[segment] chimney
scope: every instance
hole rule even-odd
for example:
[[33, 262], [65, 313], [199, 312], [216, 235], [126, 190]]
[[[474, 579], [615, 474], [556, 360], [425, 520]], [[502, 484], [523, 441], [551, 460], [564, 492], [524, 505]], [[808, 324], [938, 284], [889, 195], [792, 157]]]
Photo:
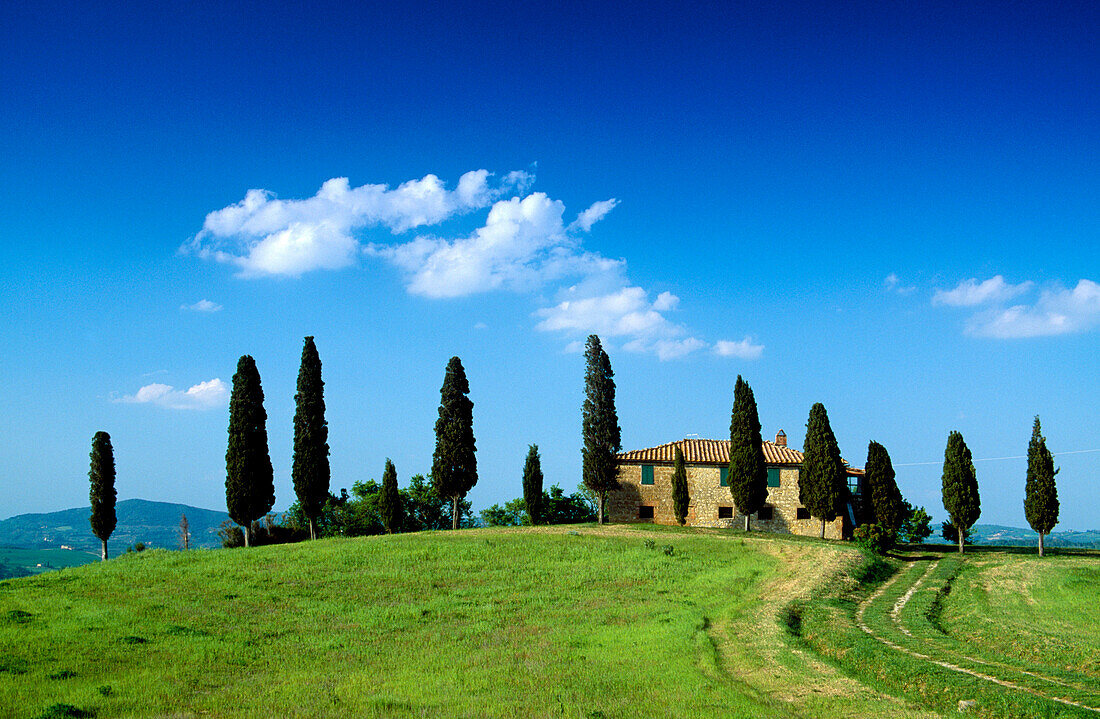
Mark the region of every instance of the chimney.
[[787, 446], [787, 438], [785, 433], [781, 428], [776, 436], [775, 441], [776, 446], [785, 447]]

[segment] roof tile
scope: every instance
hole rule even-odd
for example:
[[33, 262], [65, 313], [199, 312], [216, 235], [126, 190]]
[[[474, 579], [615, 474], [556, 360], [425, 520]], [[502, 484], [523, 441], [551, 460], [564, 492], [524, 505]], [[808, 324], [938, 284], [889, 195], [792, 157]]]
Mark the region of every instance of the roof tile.
[[[683, 452], [686, 462], [692, 464], [725, 464], [729, 462], [730, 440], [685, 439], [678, 442], [673, 442], [656, 447], [618, 453], [617, 460], [621, 462], [673, 462], [677, 445]], [[781, 446], [763, 439], [762, 446], [766, 464], [802, 464], [804, 454], [789, 447]]]

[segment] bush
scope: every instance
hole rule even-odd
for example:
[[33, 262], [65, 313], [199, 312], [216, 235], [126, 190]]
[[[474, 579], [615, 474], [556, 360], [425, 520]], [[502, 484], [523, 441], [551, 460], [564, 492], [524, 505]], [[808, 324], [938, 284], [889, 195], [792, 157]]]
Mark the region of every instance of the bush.
[[858, 546], [865, 551], [880, 555], [884, 554], [894, 546], [896, 539], [895, 534], [887, 528], [874, 523], [866, 523], [855, 529], [853, 535]]
[[930, 524], [931, 519], [924, 507], [914, 507], [908, 502], [903, 502], [903, 522], [898, 534], [898, 541], [902, 543], [921, 543], [933, 533]]
[[[287, 526], [279, 523], [275, 514], [268, 514], [264, 518], [262, 523], [258, 521], [253, 522], [251, 528], [252, 546], [257, 546], [292, 543], [306, 540], [309, 536], [308, 529], [296, 526]], [[242, 528], [231, 521], [226, 521], [221, 524], [217, 534], [225, 548], [244, 547], [244, 536]]]
[[[953, 544], [957, 544], [958, 540], [958, 532], [954, 525], [949, 521], [944, 521], [941, 525], [941, 534], [945, 540]], [[964, 529], [964, 545], [968, 545], [972, 544], [971, 532], [970, 529]]]

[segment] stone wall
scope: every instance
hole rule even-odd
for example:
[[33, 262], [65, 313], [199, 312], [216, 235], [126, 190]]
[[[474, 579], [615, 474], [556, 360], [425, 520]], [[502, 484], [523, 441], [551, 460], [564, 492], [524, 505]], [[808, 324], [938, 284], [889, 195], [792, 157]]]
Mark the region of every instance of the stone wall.
[[[650, 522], [673, 525], [677, 524], [673, 507], [671, 484], [673, 465], [654, 463], [654, 485], [641, 485], [642, 464], [619, 464], [618, 479], [621, 489], [608, 493], [607, 506], [608, 520], [612, 522]], [[712, 465], [686, 465], [690, 501], [686, 524], [693, 526], [744, 529], [744, 515], [737, 512], [729, 488], [720, 486], [720, 467]], [[773, 507], [773, 519], [760, 521], [754, 514], [749, 522], [753, 530], [813, 536], [821, 536], [821, 519], [797, 519], [797, 511], [801, 506], [798, 500], [798, 467], [784, 465], [780, 470], [780, 487], [768, 487], [767, 505]], [[843, 519], [839, 518], [826, 524], [826, 537], [836, 539], [843, 537]], [[655, 515], [652, 520], [639, 518], [640, 506], [653, 506]], [[718, 517], [720, 507], [729, 507], [733, 516], [727, 519]]]

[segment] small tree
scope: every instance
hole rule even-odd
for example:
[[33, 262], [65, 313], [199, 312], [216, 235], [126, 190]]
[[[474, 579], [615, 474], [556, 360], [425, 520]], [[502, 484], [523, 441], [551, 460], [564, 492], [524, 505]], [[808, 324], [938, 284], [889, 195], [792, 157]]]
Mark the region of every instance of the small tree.
[[226, 459], [227, 467], [226, 490], [227, 508], [230, 518], [242, 527], [246, 547], [250, 546], [251, 523], [265, 516], [274, 504], [275, 498], [272, 467], [269, 455], [266, 427], [267, 414], [263, 406], [264, 397], [259, 374], [252, 356], [245, 355], [240, 358], [233, 380]]
[[[949, 521], [945, 521], [941, 523], [941, 535], [947, 542], [954, 543], [958, 543], [959, 539], [959, 533], [957, 528]], [[965, 545], [973, 544], [971, 537], [971, 533], [969, 529], [964, 529], [962, 536], [962, 540]]]
[[472, 425], [472, 402], [468, 397], [469, 385], [460, 359], [456, 356], [449, 361], [441, 391], [441, 401], [438, 418], [435, 426], [436, 441], [431, 478], [434, 489], [439, 496], [450, 499], [452, 506], [452, 529], [458, 529], [460, 516], [459, 502], [477, 482], [476, 449]]
[[609, 358], [596, 335], [589, 335], [586, 346], [585, 398], [582, 407], [582, 476], [584, 484], [597, 495], [597, 523], [602, 524], [604, 520], [604, 508], [607, 492], [618, 488], [616, 457], [621, 448], [621, 434], [615, 407], [615, 388], [614, 377]]
[[835, 437], [830, 425], [825, 407], [820, 403], [815, 403], [811, 409], [807, 425], [807, 432], [803, 450], [804, 459], [799, 478], [799, 501], [813, 516], [821, 518], [821, 538], [825, 536], [826, 522], [834, 520], [842, 508], [842, 502], [847, 490], [846, 472]]
[[531, 444], [525, 461], [522, 484], [523, 498], [528, 516], [532, 525], [543, 523], [542, 510], [543, 484], [544, 480], [538, 448], [537, 444]]
[[761, 429], [756, 402], [751, 387], [738, 375], [735, 385], [730, 431], [731, 437], [728, 482], [731, 495], [735, 504], [745, 517], [745, 532], [750, 530], [750, 515], [764, 506], [768, 496], [767, 479], [767, 468], [762, 447]]
[[672, 480], [672, 497], [675, 516], [681, 526], [685, 524], [690, 501], [684, 457], [681, 447], [677, 445], [675, 452]]
[[908, 502], [903, 500], [903, 520], [898, 533], [899, 542], [908, 543], [921, 543], [932, 535], [931, 519], [924, 507], [914, 507]]
[[190, 540], [189, 522], [188, 521], [185, 514], [181, 514], [181, 519], [179, 527], [179, 542], [181, 547], [184, 551], [189, 550]]
[[1053, 456], [1046, 446], [1045, 438], [1042, 434], [1039, 417], [1035, 416], [1032, 435], [1029, 445], [1024, 505], [1026, 517], [1030, 525], [1039, 535], [1038, 551], [1040, 557], [1044, 556], [1044, 536], [1051, 531], [1058, 522], [1059, 506], [1055, 477], [1059, 470], [1054, 468]]
[[871, 521], [896, 535], [905, 519], [904, 500], [896, 483], [891, 460], [885, 446], [871, 440], [869, 444], [865, 472], [866, 484], [869, 496]]
[[329, 495], [330, 474], [328, 433], [323, 392], [324, 384], [321, 374], [321, 362], [312, 336], [305, 337], [295, 397], [296, 409], [294, 420], [294, 447], [292, 473], [294, 489], [303, 512], [308, 520], [310, 539], [317, 539], [316, 522]]
[[957, 532], [959, 553], [964, 553], [964, 540], [966, 533], [980, 516], [980, 501], [975, 469], [970, 451], [966, 445], [960, 432], [951, 431], [945, 451], [942, 480], [942, 491], [943, 503], [951, 518], [951, 523]]
[[395, 468], [391, 460], [387, 457], [382, 478], [382, 485], [379, 503], [379, 508], [385, 528], [388, 533], [393, 533], [400, 530], [404, 522], [404, 509], [397, 481], [397, 476]]
[[105, 562], [108, 558], [107, 542], [116, 525], [116, 495], [115, 484], [116, 472], [111, 439], [107, 432], [99, 431], [94, 434], [90, 456], [90, 468], [89, 472], [91, 513], [90, 522], [93, 533], [102, 542], [101, 559]]

